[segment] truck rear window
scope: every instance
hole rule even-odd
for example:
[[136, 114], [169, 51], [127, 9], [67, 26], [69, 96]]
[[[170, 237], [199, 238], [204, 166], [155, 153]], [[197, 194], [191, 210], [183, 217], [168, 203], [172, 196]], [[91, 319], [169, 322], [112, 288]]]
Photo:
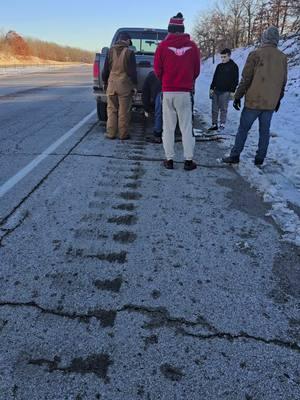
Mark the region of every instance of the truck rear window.
[[168, 32], [149, 32], [145, 31], [145, 32], [140, 31], [138, 32], [130, 31], [128, 32], [131, 38], [132, 42], [132, 46], [136, 54], [150, 54], [148, 55], [154, 54], [159, 43], [166, 37], [167, 33]]

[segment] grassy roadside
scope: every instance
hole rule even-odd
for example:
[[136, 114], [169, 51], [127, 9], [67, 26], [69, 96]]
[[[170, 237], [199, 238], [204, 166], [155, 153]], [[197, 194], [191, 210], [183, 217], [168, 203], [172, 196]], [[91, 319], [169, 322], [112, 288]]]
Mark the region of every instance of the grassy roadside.
[[47, 60], [32, 56], [24, 57], [20, 56], [20, 57], [13, 56], [0, 53], [0, 68], [3, 67], [17, 67], [36, 66], [61, 65], [74, 65], [83, 64], [83, 62], [74, 62], [70, 61], [66, 62], [66, 61], [62, 62], [53, 60]]

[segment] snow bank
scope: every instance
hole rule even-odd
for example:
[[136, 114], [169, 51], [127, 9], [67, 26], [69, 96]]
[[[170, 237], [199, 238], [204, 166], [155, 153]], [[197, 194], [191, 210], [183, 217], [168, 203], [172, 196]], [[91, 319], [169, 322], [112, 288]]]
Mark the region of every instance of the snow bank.
[[[289, 56], [289, 62], [288, 81], [285, 96], [281, 103], [280, 111], [274, 114], [271, 127], [271, 137], [269, 149], [265, 164], [262, 168], [256, 168], [253, 163], [258, 140], [258, 125], [256, 121], [250, 132], [244, 151], [241, 156], [241, 163], [236, 167], [240, 174], [249, 181], [251, 185], [258, 189], [262, 194], [265, 201], [271, 204], [270, 214], [283, 230], [283, 239], [300, 246], [300, 55], [300, 39], [299, 35], [280, 42], [280, 49]], [[211, 58], [202, 64], [202, 71], [196, 85], [195, 103], [197, 108], [207, 122], [211, 124], [211, 104], [208, 98], [209, 88], [216, 65], [220, 62], [219, 58], [214, 66]], [[228, 152], [233, 144], [235, 135], [237, 131], [240, 115], [230, 104], [229, 108], [227, 125], [224, 134], [228, 138], [223, 145]], [[232, 54], [232, 58], [239, 66], [241, 73], [247, 57], [253, 47], [235, 49]]]
[[45, 64], [41, 65], [31, 66], [20, 66], [20, 65], [5, 67], [1, 67], [0, 65], [0, 78], [3, 76], [8, 76], [22, 74], [26, 74], [51, 71], [65, 68], [73, 66], [77, 66], [81, 64], [51, 64], [49, 65]]

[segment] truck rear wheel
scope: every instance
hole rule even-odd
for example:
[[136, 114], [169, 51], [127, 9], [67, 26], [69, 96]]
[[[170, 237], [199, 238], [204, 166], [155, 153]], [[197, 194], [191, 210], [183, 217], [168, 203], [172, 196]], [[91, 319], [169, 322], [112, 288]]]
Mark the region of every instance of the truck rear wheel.
[[107, 121], [107, 103], [105, 103], [100, 100], [98, 100], [97, 103], [97, 113], [99, 121]]

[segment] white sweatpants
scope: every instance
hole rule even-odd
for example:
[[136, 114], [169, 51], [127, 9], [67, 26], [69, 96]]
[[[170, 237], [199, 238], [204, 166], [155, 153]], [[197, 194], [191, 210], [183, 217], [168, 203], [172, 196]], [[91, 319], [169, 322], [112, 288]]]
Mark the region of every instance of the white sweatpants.
[[192, 160], [193, 158], [195, 143], [195, 139], [193, 135], [192, 116], [192, 98], [190, 92], [163, 92], [163, 132], [162, 137], [165, 154], [167, 160], [173, 159], [175, 154], [174, 151], [174, 138], [176, 125], [178, 118], [179, 127], [181, 131], [184, 154], [184, 158], [187, 160]]

